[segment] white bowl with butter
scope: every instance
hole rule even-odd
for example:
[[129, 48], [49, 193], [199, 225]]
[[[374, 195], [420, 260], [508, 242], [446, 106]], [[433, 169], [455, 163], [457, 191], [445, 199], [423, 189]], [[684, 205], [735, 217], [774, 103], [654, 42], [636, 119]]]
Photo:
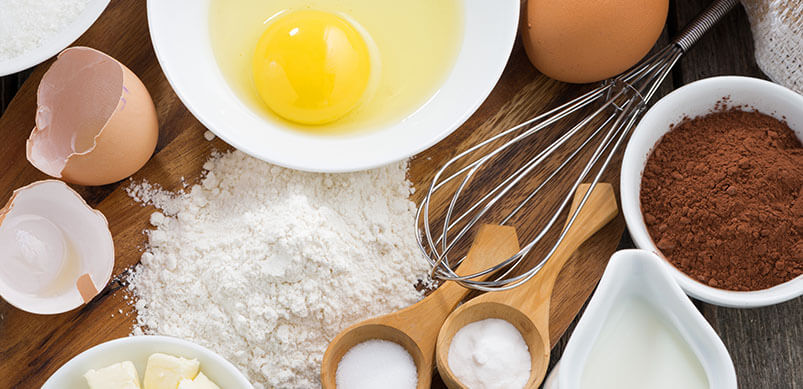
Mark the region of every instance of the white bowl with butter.
[[520, 0], [461, 0], [463, 19], [463, 34], [454, 64], [437, 90], [412, 113], [379, 127], [346, 134], [324, 135], [295, 130], [288, 125], [269, 120], [256, 112], [234, 92], [218, 65], [210, 37], [209, 9], [211, 1], [183, 0], [166, 1], [148, 0], [147, 5], [149, 27], [155, 52], [166, 77], [180, 99], [196, 118], [219, 137], [236, 148], [254, 157], [289, 168], [320, 172], [343, 172], [369, 169], [405, 159], [433, 145], [451, 133], [469, 118], [491, 92], [506, 65], [517, 32]]
[[200, 364], [200, 371], [212, 381], [222, 388], [231, 389], [252, 389], [253, 387], [239, 370], [233, 365], [222, 357], [210, 350], [194, 343], [176, 338], [164, 336], [133, 336], [109, 341], [93, 347], [73, 358], [56, 371], [45, 383], [41, 388], [46, 389], [77, 388], [89, 388], [88, 384], [84, 376], [89, 370], [98, 370], [120, 362], [131, 361], [138, 372], [140, 383], [144, 378], [148, 359], [152, 354], [161, 353], [188, 359], [197, 359]]

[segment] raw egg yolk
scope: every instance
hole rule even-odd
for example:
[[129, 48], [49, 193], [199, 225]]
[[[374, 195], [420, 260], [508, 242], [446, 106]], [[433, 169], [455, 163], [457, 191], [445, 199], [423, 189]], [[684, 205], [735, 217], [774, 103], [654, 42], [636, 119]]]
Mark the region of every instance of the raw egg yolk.
[[268, 26], [258, 41], [253, 60], [253, 77], [258, 94], [271, 110], [287, 120], [304, 124], [317, 125], [334, 121], [346, 115], [360, 103], [369, 83], [371, 68], [371, 60], [368, 46], [362, 35], [354, 26], [342, 18], [330, 13], [311, 10], [303, 10], [281, 14], [268, 22]]

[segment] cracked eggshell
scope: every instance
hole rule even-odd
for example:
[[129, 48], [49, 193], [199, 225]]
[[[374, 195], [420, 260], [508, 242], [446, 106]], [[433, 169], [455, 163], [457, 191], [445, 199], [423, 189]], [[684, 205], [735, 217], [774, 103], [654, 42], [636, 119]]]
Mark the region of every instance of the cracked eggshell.
[[104, 185], [121, 180], [133, 174], [145, 164], [154, 152], [158, 136], [158, 123], [154, 104], [148, 91], [136, 75], [115, 59], [97, 50], [85, 47], [73, 47], [62, 51], [43, 77], [37, 90], [37, 108], [35, 126], [27, 142], [27, 159], [39, 170], [51, 176], [71, 183], [83, 185]]
[[15, 190], [7, 204], [0, 211], [0, 292], [0, 296], [14, 306], [25, 311], [38, 314], [56, 314], [72, 310], [88, 302], [104, 288], [110, 279], [114, 264], [114, 245], [105, 215], [89, 206], [80, 195], [60, 180], [43, 180]]

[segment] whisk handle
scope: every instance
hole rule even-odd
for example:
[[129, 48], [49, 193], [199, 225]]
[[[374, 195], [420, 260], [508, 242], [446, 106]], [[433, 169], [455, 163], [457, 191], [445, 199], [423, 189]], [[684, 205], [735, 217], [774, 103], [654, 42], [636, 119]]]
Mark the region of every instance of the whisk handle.
[[677, 45], [685, 52], [711, 27], [715, 24], [726, 14], [738, 4], [738, 0], [715, 0], [705, 11], [700, 14], [690, 23], [686, 27], [681, 34], [674, 39], [673, 43]]

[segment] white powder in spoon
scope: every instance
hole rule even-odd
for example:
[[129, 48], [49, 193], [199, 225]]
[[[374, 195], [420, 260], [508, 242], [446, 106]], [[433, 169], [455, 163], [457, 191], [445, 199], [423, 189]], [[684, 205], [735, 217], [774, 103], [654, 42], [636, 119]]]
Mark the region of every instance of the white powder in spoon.
[[337, 389], [415, 389], [417, 385], [417, 370], [413, 358], [404, 347], [392, 341], [373, 339], [355, 345], [344, 354], [338, 365], [336, 373], [336, 381]]
[[421, 256], [414, 235], [415, 205], [408, 199], [412, 189], [406, 178], [406, 164], [400, 163], [369, 171], [345, 174], [314, 174], [279, 168], [236, 151], [211, 158], [204, 167], [208, 171], [200, 184], [190, 187], [187, 193], [167, 193], [142, 182], [128, 189], [133, 198], [161, 209], [150, 218], [156, 229], [148, 232], [149, 244], [130, 281], [138, 312], [136, 333], [155, 333], [190, 339], [219, 353], [247, 375], [256, 388], [319, 388], [320, 361], [329, 341], [341, 330], [358, 321], [412, 304], [423, 296], [414, 286], [428, 270], [428, 262]]
[[513, 389], [524, 388], [530, 376], [531, 366], [531, 357], [526, 343], [518, 329], [507, 321], [502, 319], [491, 318], [470, 323], [461, 328], [454, 336], [450, 345], [447, 360], [450, 369], [463, 385], [470, 389]]

